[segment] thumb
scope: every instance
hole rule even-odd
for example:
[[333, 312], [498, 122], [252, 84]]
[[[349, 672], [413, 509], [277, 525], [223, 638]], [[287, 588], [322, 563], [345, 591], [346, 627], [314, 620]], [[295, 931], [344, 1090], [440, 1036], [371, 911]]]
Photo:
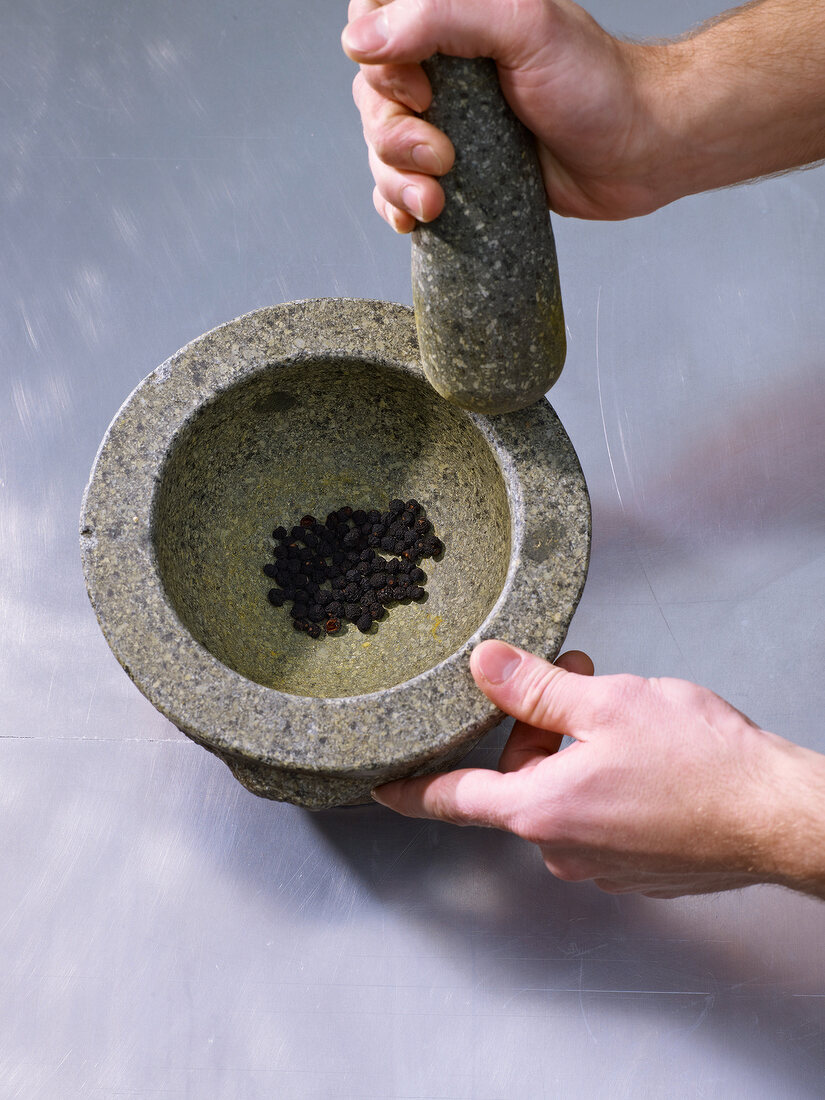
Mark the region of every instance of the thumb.
[[537, 728], [577, 737], [585, 724], [594, 682], [591, 676], [568, 671], [537, 656], [498, 640], [487, 640], [478, 645], [471, 655], [470, 668], [478, 686], [499, 708], [520, 721]]
[[342, 35], [343, 49], [352, 60], [363, 63], [396, 63], [419, 62], [437, 53], [461, 57], [493, 57], [505, 63], [527, 49], [535, 36], [535, 24], [526, 19], [514, 20], [508, 4], [466, 4], [461, 8], [460, 17], [448, 5], [430, 0], [392, 0], [376, 5], [375, 0], [355, 0], [350, 6], [350, 21]]

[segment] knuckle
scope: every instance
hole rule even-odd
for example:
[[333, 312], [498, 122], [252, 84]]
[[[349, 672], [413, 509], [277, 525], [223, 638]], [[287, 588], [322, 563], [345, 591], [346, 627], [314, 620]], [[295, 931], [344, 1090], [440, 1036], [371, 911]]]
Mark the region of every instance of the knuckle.
[[414, 135], [410, 134], [412, 118], [403, 117], [394, 121], [385, 120], [383, 124], [373, 132], [372, 139], [376, 154], [380, 160], [390, 163], [399, 159], [403, 154], [414, 142]]
[[594, 878], [593, 882], [601, 891], [610, 894], [617, 894], [630, 892], [626, 884], [607, 878]]
[[597, 688], [593, 698], [592, 722], [595, 727], [612, 728], [626, 721], [631, 716], [634, 722], [638, 722], [640, 709], [646, 707], [649, 688], [648, 682], [644, 678], [629, 674], [619, 674], [601, 678], [597, 683]]
[[526, 712], [535, 725], [539, 725], [546, 716], [551, 713], [553, 704], [558, 694], [561, 679], [565, 675], [563, 671], [555, 668], [548, 664], [541, 664], [531, 670], [523, 687], [523, 704]]
[[584, 881], [590, 877], [585, 867], [573, 859], [561, 859], [557, 857], [544, 859], [545, 866], [554, 876], [562, 881], [571, 882], [579, 882]]

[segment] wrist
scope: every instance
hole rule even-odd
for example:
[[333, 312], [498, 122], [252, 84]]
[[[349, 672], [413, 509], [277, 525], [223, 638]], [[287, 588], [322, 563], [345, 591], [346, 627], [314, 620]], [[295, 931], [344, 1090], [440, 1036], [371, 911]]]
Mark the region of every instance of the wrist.
[[626, 184], [633, 196], [632, 215], [649, 213], [702, 187], [699, 176], [701, 166], [688, 134], [694, 124], [685, 104], [693, 99], [691, 88], [696, 79], [695, 48], [691, 42], [637, 43], [616, 40], [616, 46], [625, 77], [631, 122], [614, 182]]
[[714, 167], [709, 157], [707, 140], [702, 138], [703, 116], [713, 111], [701, 107], [702, 63], [694, 40], [681, 40], [663, 43], [628, 44], [626, 56], [635, 98], [635, 136], [638, 176], [649, 195], [651, 211], [688, 195], [717, 185], [709, 181]]
[[766, 777], [769, 787], [764, 803], [765, 813], [759, 828], [755, 846], [759, 872], [764, 881], [780, 884], [825, 899], [825, 775], [825, 756], [769, 735], [776, 743], [774, 757]]

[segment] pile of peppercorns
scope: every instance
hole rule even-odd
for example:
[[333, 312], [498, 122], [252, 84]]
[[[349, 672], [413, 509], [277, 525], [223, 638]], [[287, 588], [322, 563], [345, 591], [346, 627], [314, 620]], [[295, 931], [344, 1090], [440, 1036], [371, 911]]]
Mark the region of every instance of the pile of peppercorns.
[[[443, 551], [443, 544], [435, 535], [419, 501], [393, 499], [386, 511], [353, 509], [348, 505], [330, 513], [323, 524], [307, 514], [289, 532], [282, 525], [273, 530], [275, 562], [265, 564], [262, 571], [279, 585], [268, 591], [269, 602], [278, 608], [290, 601], [294, 628], [314, 638], [338, 633], [344, 620], [354, 623], [362, 634], [385, 615], [387, 605], [406, 600], [421, 601], [425, 596], [426, 575], [418, 564], [422, 558], [438, 557]], [[387, 559], [378, 550], [392, 556]]]

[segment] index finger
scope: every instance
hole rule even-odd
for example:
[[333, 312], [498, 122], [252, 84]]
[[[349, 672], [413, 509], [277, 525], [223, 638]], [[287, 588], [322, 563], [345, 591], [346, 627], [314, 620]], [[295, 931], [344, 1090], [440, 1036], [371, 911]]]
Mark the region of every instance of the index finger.
[[407, 817], [436, 819], [459, 825], [471, 825], [492, 827], [511, 831], [520, 804], [523, 785], [517, 773], [504, 774], [486, 769], [466, 768], [444, 773], [399, 780], [378, 787], [371, 794], [376, 801]]

